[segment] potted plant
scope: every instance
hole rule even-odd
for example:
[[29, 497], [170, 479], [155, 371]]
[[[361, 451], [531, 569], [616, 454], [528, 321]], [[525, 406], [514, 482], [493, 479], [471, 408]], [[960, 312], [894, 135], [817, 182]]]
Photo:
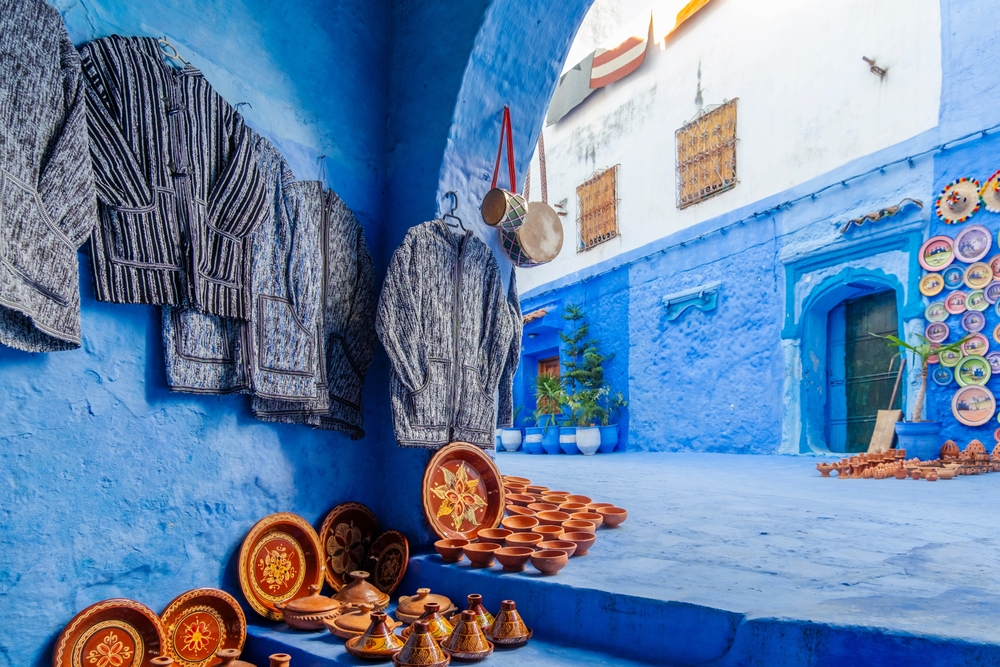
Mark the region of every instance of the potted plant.
[[515, 425], [520, 414], [523, 410], [523, 406], [518, 406], [514, 412], [511, 427], [504, 427], [501, 431], [501, 444], [506, 451], [512, 452], [516, 451], [521, 447], [522, 441], [522, 433], [520, 428]]
[[584, 449], [590, 450], [593, 441], [597, 443], [593, 448], [595, 453], [600, 444], [600, 434], [596, 423], [602, 420], [605, 412], [600, 403], [602, 392], [607, 389], [604, 382], [604, 364], [615, 356], [600, 353], [597, 340], [590, 337], [588, 324], [583, 308], [574, 304], [568, 304], [562, 318], [571, 326], [569, 332], [559, 333], [564, 346], [565, 358], [563, 365], [565, 370], [562, 379], [567, 396], [567, 403], [570, 407], [570, 425], [560, 430], [560, 446], [566, 454], [580, 453], [579, 438], [582, 432], [585, 444]]
[[557, 416], [561, 415], [566, 405], [566, 395], [561, 383], [559, 377], [549, 374], [540, 374], [536, 380], [536, 401], [535, 422], [540, 429], [540, 448], [536, 453], [544, 451], [549, 454], [558, 454], [560, 450], [559, 443], [559, 429], [556, 423]]
[[578, 451], [585, 455], [594, 455], [598, 450], [601, 443], [600, 427], [595, 425], [599, 421], [606, 421], [606, 411], [599, 405], [608, 390], [606, 386], [596, 390], [590, 389], [582, 389], [568, 399], [568, 403], [571, 410], [571, 421], [575, 429], [575, 445]]
[[922, 460], [930, 460], [938, 458], [940, 445], [938, 437], [942, 427], [941, 421], [928, 421], [923, 419], [923, 412], [926, 395], [929, 361], [931, 357], [942, 353], [957, 350], [967, 340], [967, 336], [956, 342], [937, 346], [920, 334], [915, 334], [919, 341], [917, 345], [910, 344], [893, 335], [879, 336], [888, 340], [890, 345], [899, 348], [901, 354], [908, 351], [920, 360], [921, 376], [920, 388], [913, 402], [912, 421], [897, 422], [894, 429], [897, 436], [897, 448], [906, 450], [908, 456], [914, 456]]
[[618, 445], [620, 433], [619, 426], [622, 409], [627, 406], [627, 402], [621, 392], [612, 395], [609, 387], [605, 397], [605, 410], [600, 428], [601, 440], [599, 451], [603, 453], [613, 452]]

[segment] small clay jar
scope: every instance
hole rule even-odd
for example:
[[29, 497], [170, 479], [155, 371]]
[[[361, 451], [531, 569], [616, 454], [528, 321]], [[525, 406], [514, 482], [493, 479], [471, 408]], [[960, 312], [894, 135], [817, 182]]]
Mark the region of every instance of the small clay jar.
[[414, 596], [403, 596], [399, 598], [395, 615], [398, 620], [406, 624], [410, 624], [419, 619], [425, 612], [425, 605], [429, 603], [436, 603], [445, 615], [455, 612], [457, 608], [449, 598], [445, 596], [431, 593], [431, 588], [419, 588]]
[[494, 620], [493, 615], [488, 612], [482, 603], [482, 595], [478, 594], [469, 594], [467, 597], [467, 607], [465, 611], [470, 611], [474, 613], [475, 619], [479, 626], [485, 630], [490, 627]]
[[220, 649], [215, 655], [221, 662], [221, 667], [256, 667], [253, 665], [245, 661], [239, 660], [241, 653], [239, 649], [228, 648], [230, 649]]
[[412, 630], [401, 650], [392, 656], [393, 663], [399, 667], [444, 667], [450, 663], [450, 658], [439, 645], [438, 641], [431, 635], [427, 622], [418, 620], [411, 626]]
[[414, 624], [404, 629], [400, 634], [404, 639], [409, 637], [417, 623], [422, 622], [426, 623], [428, 630], [436, 640], [440, 640], [448, 636], [454, 629], [451, 623], [441, 614], [439, 605], [435, 603], [429, 603], [425, 605], [425, 612]]
[[324, 630], [324, 620], [335, 618], [340, 613], [341, 603], [333, 599], [320, 594], [321, 585], [310, 585], [308, 589], [311, 595], [286, 602], [275, 602], [275, 607], [283, 613], [283, 618], [287, 625], [295, 629], [309, 631]]
[[915, 468], [910, 472], [910, 476], [915, 480], [919, 480], [923, 474], [921, 469], [919, 468]]
[[466, 661], [477, 661], [486, 658], [493, 652], [494, 646], [486, 637], [482, 628], [476, 619], [476, 612], [469, 610], [464, 610], [461, 614], [453, 632], [441, 641], [441, 647], [453, 658]]
[[382, 659], [391, 657], [403, 647], [404, 642], [394, 634], [387, 622], [387, 618], [385, 612], [374, 612], [370, 614], [371, 622], [370, 626], [361, 636], [355, 637], [347, 641], [346, 648], [351, 655], [365, 659]]
[[269, 656], [269, 667], [290, 667], [291, 655], [284, 653], [277, 653]]
[[370, 573], [363, 571], [353, 571], [349, 574], [353, 580], [345, 586], [332, 598], [343, 605], [351, 605], [370, 604], [375, 611], [385, 610], [390, 601], [389, 596], [367, 582]]
[[504, 600], [501, 604], [501, 609], [486, 633], [487, 637], [495, 644], [499, 646], [510, 647], [522, 646], [532, 637], [532, 631], [527, 627], [516, 608], [514, 600]]

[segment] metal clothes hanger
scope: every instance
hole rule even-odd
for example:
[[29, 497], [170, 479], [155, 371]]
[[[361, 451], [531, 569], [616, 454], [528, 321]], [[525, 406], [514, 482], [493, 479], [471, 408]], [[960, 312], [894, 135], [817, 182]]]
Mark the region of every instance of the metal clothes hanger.
[[[464, 225], [463, 221], [454, 213], [457, 209], [457, 194], [453, 191], [447, 191], [444, 196], [453, 198], [453, 204], [450, 212], [444, 214], [442, 218], [449, 227], [458, 228], [465, 232], [469, 231]], [[447, 221], [448, 217], [457, 221], [457, 225]]]
[[171, 60], [178, 61], [186, 67], [190, 66], [190, 63], [183, 58], [175, 46], [168, 40], [165, 35], [157, 40], [164, 55]]

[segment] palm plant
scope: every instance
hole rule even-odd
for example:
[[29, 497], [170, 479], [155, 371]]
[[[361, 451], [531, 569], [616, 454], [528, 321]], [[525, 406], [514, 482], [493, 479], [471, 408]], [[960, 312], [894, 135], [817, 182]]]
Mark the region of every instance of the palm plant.
[[896, 347], [902, 352], [910, 352], [921, 361], [921, 386], [914, 401], [913, 418], [914, 423], [923, 421], [923, 409], [926, 396], [929, 361], [930, 357], [947, 352], [958, 350], [970, 336], [967, 336], [956, 342], [938, 346], [919, 334], [914, 334], [919, 341], [916, 345], [907, 343], [894, 335], [885, 335], [871, 334], [889, 341], [889, 345]]
[[548, 427], [555, 424], [556, 415], [561, 414], [567, 402], [567, 396], [558, 376], [543, 373], [538, 375], [536, 382], [536, 409], [534, 413], [535, 423], [543, 428], [543, 433], [547, 433]]

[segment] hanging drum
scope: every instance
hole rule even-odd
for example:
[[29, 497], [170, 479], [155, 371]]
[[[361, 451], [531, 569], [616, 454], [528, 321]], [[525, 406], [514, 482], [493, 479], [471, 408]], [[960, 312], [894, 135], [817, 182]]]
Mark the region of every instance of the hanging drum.
[[[511, 121], [509, 108], [504, 106], [500, 143], [490, 190], [483, 199], [481, 206], [481, 214], [485, 223], [502, 231], [514, 232], [522, 225], [528, 209], [525, 198], [517, 193]], [[510, 191], [498, 188], [497, 184], [505, 139], [507, 144], [507, 157], [509, 172]]]
[[501, 231], [501, 243], [506, 253], [515, 265], [524, 268], [532, 267], [547, 263], [556, 258], [561, 250], [564, 238], [562, 223], [559, 215], [548, 205], [544, 143], [543, 137], [540, 133], [538, 145], [542, 202], [527, 203], [527, 214], [521, 227], [514, 231]]

